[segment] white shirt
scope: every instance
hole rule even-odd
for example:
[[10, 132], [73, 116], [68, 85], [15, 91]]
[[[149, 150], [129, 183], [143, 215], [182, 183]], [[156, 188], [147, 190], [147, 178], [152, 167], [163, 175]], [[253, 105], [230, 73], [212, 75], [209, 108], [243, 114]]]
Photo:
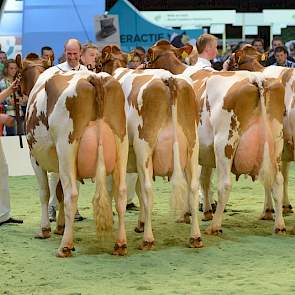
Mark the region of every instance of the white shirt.
[[197, 63], [193, 66], [200, 68], [212, 68], [212, 66], [209, 60], [206, 59], [201, 57], [198, 57]]
[[67, 72], [72, 70], [79, 71], [83, 70], [87, 70], [87, 67], [81, 64], [79, 64], [74, 68], [73, 68], [69, 65], [67, 61], [65, 61], [65, 62], [52, 67], [54, 71], [54, 69], [58, 69], [62, 71], [63, 72]]

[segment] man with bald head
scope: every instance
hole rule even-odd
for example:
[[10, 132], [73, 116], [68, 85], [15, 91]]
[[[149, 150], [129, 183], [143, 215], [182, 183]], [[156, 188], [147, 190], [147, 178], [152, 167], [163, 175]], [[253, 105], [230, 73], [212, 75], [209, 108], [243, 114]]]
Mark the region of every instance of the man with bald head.
[[79, 71], [82, 70], [87, 70], [86, 66], [80, 64], [80, 60], [82, 47], [80, 42], [76, 39], [70, 39], [65, 42], [64, 47], [64, 53], [66, 61], [63, 63], [56, 65], [55, 68], [57, 68], [64, 72], [67, 72], [71, 70]]
[[[52, 73], [57, 72], [55, 71], [60, 70], [63, 72], [67, 72], [72, 70], [75, 71], [87, 70], [87, 67], [81, 64], [80, 63], [81, 51], [82, 47], [80, 42], [76, 39], [70, 39], [65, 42], [64, 47], [64, 53], [66, 61], [50, 68], [46, 71], [52, 71]], [[52, 172], [48, 174], [49, 185], [50, 191], [50, 197], [48, 210], [49, 216], [50, 221], [55, 221], [56, 217], [57, 202], [56, 193], [56, 187], [59, 180], [58, 174]], [[75, 216], [75, 221], [81, 221], [85, 218], [80, 215], [78, 209]]]

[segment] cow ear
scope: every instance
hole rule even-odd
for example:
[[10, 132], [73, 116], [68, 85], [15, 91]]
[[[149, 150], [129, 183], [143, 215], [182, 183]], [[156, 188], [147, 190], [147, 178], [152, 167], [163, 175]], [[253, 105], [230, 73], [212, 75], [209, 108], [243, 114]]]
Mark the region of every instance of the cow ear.
[[103, 62], [104, 62], [110, 59], [112, 50], [112, 47], [108, 45], [109, 46], [105, 46], [102, 50], [102, 53], [101, 58]]
[[152, 48], [149, 48], [147, 52], [146, 57], [147, 62], [153, 62], [155, 58], [155, 56], [154, 52]]
[[187, 58], [191, 53], [193, 49], [193, 46], [189, 44], [184, 45], [183, 47], [176, 49], [176, 53], [177, 57], [181, 59], [181, 60], [185, 60], [185, 58]]
[[121, 52], [121, 49], [116, 45], [112, 45], [111, 48], [111, 52], [115, 54], [117, 54]]
[[15, 60], [17, 65], [20, 70], [24, 67], [23, 66], [22, 59], [20, 54], [17, 54]]
[[266, 61], [268, 57], [268, 53], [266, 52], [267, 53], [263, 53], [259, 55], [258, 60], [262, 62]]
[[237, 50], [234, 54], [235, 61], [238, 63], [239, 63], [241, 58], [243, 54], [243, 50]]

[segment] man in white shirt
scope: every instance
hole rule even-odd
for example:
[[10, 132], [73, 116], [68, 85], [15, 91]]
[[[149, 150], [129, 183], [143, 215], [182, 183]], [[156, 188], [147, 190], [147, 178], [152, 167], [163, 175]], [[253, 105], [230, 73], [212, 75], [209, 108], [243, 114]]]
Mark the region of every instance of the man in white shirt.
[[[64, 53], [66, 61], [50, 68], [47, 71], [57, 72], [55, 71], [59, 70], [63, 72], [67, 72], [72, 70], [75, 71], [87, 70], [87, 67], [81, 64], [80, 65], [80, 60], [82, 47], [80, 42], [76, 39], [70, 39], [65, 42], [64, 47]], [[52, 172], [48, 174], [49, 181], [50, 193], [50, 197], [48, 210], [49, 216], [50, 221], [55, 221], [56, 217], [56, 210], [57, 204], [56, 193], [56, 188], [59, 178], [58, 174]], [[81, 221], [85, 218], [80, 215], [78, 209], [75, 216], [75, 221]]]
[[203, 68], [208, 69], [212, 68], [212, 66], [210, 60], [211, 60], [215, 59], [218, 53], [217, 48], [217, 41], [218, 39], [214, 36], [210, 34], [202, 34], [197, 40], [196, 42], [196, 46], [199, 54], [197, 62], [197, 63], [193, 66], [201, 69]]
[[99, 53], [98, 48], [96, 45], [89, 43], [82, 45], [81, 59], [81, 63], [86, 66], [89, 70], [96, 71], [96, 63]]
[[61, 70], [63, 72], [67, 72], [71, 70], [78, 71], [83, 70], [87, 70], [87, 67], [81, 64], [80, 65], [80, 60], [82, 47], [80, 42], [76, 39], [70, 39], [64, 43], [64, 53], [66, 61], [55, 66], [51, 68], [55, 70], [57, 69]]

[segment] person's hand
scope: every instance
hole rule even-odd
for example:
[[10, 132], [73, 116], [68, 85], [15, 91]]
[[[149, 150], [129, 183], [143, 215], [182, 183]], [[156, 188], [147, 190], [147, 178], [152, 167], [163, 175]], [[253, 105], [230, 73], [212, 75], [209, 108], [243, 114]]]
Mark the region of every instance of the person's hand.
[[0, 117], [0, 122], [6, 126], [9, 127], [13, 127], [14, 125], [14, 118], [6, 114], [1, 114]]
[[223, 64], [223, 69], [222, 70], [224, 71], [228, 71], [229, 67], [229, 59], [227, 59]]
[[12, 92], [18, 91], [17, 90], [19, 86], [19, 81], [18, 80], [14, 80], [9, 87], [9, 90]]

